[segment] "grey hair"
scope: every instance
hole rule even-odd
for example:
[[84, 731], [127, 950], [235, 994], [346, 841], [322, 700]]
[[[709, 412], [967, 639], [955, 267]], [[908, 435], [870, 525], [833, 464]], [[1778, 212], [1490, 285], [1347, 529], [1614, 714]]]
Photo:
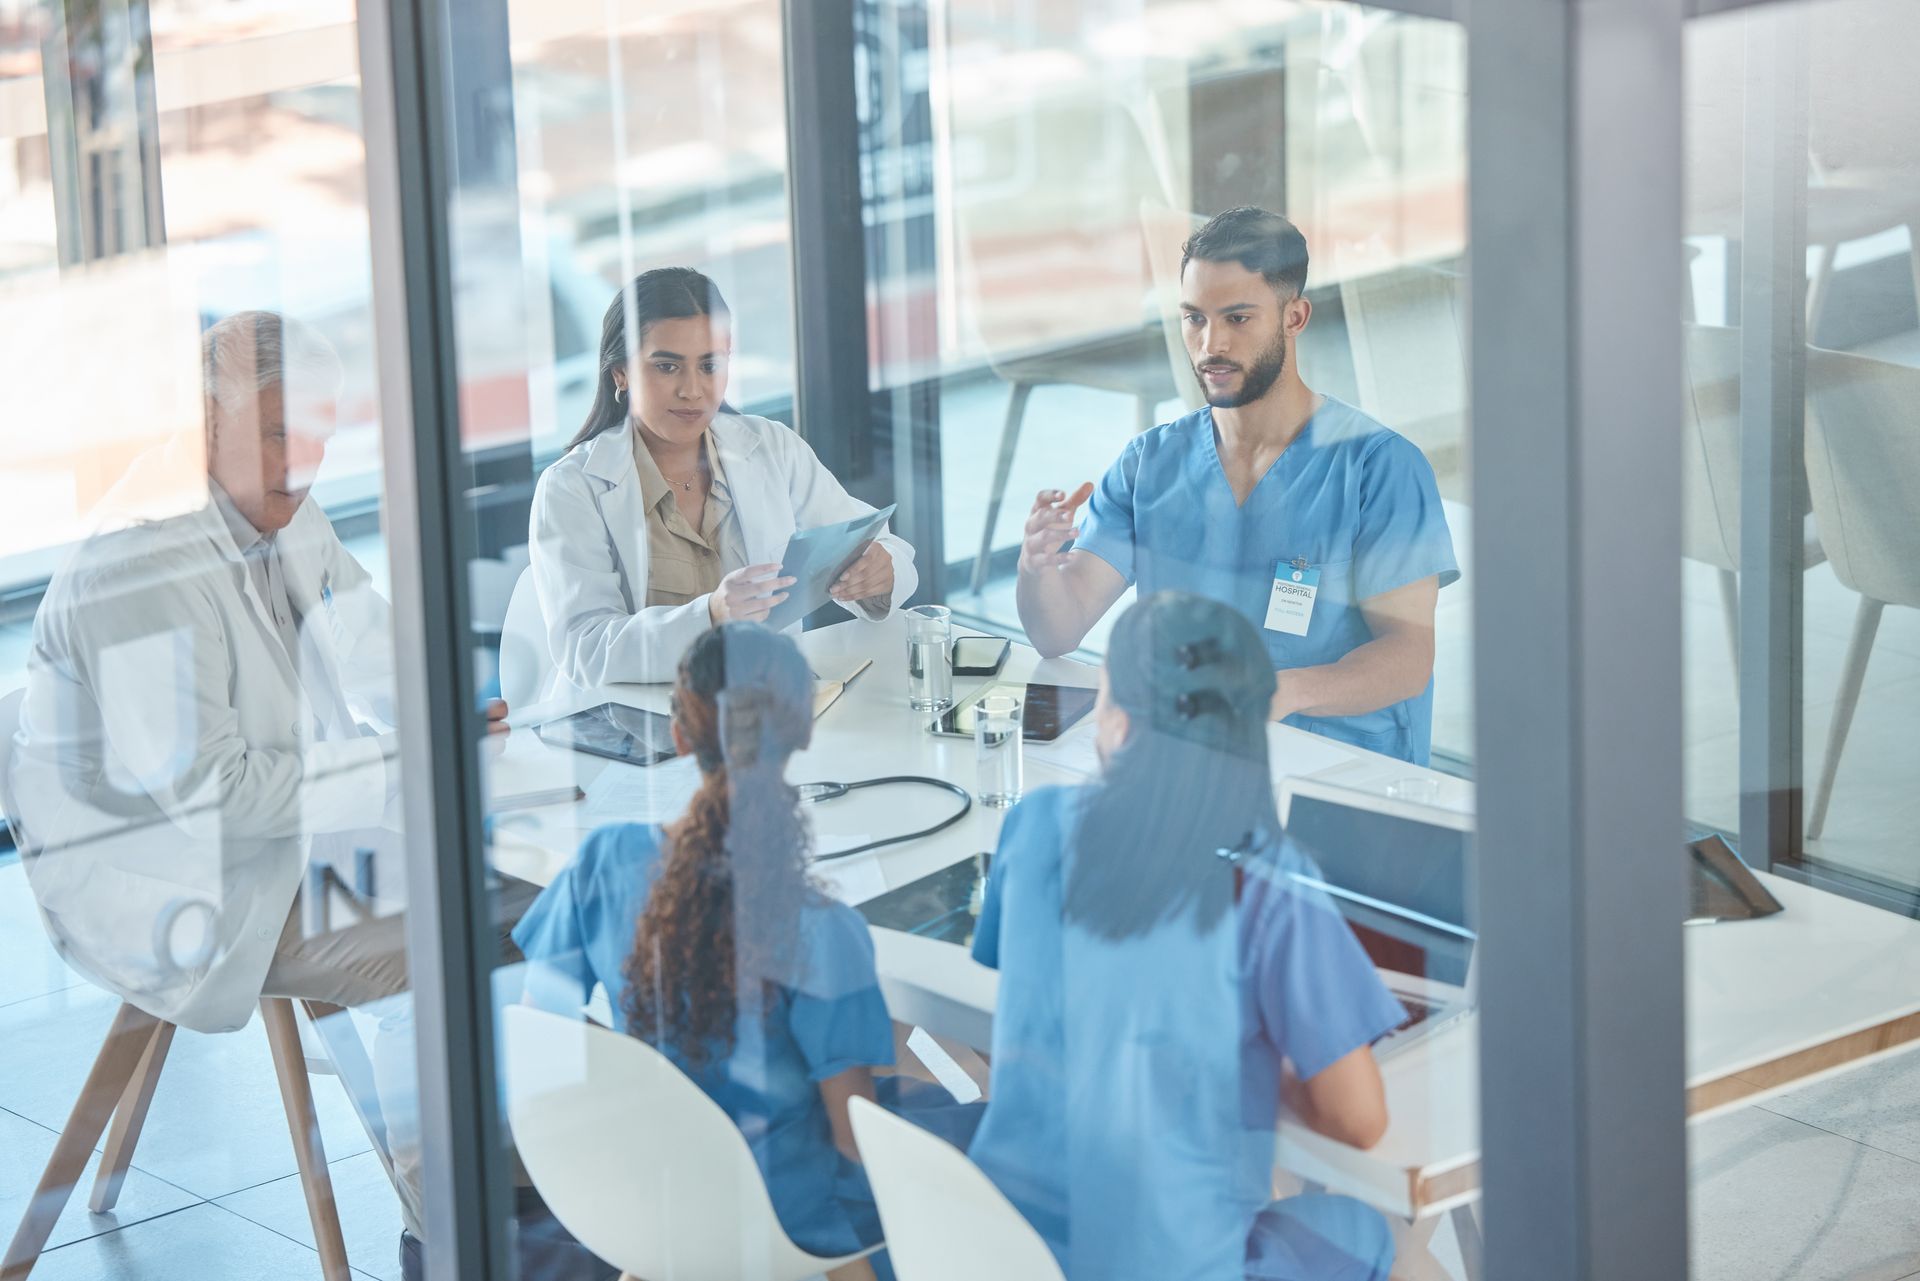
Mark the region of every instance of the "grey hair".
[[343, 382], [342, 364], [332, 345], [310, 326], [269, 311], [253, 310], [230, 315], [208, 328], [202, 336], [203, 385], [208, 397], [229, 410], [252, 402], [264, 389], [284, 383], [290, 373], [302, 388], [320, 387], [335, 393]]

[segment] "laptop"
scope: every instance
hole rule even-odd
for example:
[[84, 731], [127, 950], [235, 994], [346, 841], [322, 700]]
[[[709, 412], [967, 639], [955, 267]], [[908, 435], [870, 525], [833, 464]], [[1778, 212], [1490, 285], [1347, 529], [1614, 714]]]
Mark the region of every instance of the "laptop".
[[1374, 1046], [1375, 1059], [1386, 1060], [1463, 1021], [1477, 1006], [1476, 933], [1469, 914], [1472, 890], [1469, 854], [1473, 816], [1425, 804], [1402, 801], [1310, 779], [1288, 779], [1278, 799], [1286, 831], [1318, 864], [1320, 879], [1297, 878], [1326, 894], [1345, 918], [1394, 995], [1405, 1005], [1410, 1018]]

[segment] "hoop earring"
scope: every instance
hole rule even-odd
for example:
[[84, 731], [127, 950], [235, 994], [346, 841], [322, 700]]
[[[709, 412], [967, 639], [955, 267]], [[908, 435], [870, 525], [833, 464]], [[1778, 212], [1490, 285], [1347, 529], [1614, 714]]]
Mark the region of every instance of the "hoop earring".
[[628, 390], [624, 387], [617, 387], [615, 395], [616, 402], [624, 402]]

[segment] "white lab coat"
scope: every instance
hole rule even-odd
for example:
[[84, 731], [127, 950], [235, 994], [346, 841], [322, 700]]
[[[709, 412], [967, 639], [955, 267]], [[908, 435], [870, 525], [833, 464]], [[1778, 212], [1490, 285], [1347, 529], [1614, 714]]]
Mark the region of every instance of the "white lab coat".
[[[540, 477], [532, 509], [530, 555], [552, 665], [540, 701], [613, 682], [659, 682], [673, 680], [679, 659], [710, 623], [707, 595], [678, 606], [646, 607], [648, 545], [642, 489], [635, 468], [633, 430], [612, 429], [561, 456]], [[875, 509], [848, 494], [800, 436], [783, 425], [761, 417], [721, 413], [710, 428], [732, 496], [748, 564], [779, 562], [791, 535], [800, 530], [848, 520]], [[889, 609], [875, 616], [841, 603], [858, 617], [883, 617], [911, 596], [917, 585], [911, 546], [889, 532], [877, 540], [893, 558], [895, 580]]]
[[[94, 536], [54, 578], [38, 613], [9, 789], [24, 831], [27, 875], [56, 948], [70, 965], [156, 1017], [199, 1031], [231, 1030], [248, 1022], [318, 835], [378, 827], [389, 820], [392, 735], [365, 735], [351, 714], [391, 722], [392, 656], [387, 607], [310, 498], [277, 540], [289, 598], [302, 619], [298, 670], [286, 650], [215, 506]], [[185, 957], [157, 937], [171, 919], [187, 935]], [[212, 947], [193, 947], [191, 938], [210, 921]]]

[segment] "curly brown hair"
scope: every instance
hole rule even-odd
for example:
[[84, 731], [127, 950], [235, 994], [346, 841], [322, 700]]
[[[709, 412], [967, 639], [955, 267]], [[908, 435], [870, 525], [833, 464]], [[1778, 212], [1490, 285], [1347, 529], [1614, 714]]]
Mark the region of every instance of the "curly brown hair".
[[729, 622], [702, 634], [679, 664], [673, 711], [704, 777], [683, 818], [666, 827], [667, 852], [636, 927], [634, 946], [622, 969], [628, 986], [623, 1005], [631, 1034], [671, 1048], [692, 1068], [731, 1052], [740, 998], [760, 1006], [790, 966], [803, 907], [820, 893], [807, 872], [811, 836], [784, 772], [790, 754], [806, 745], [811, 733], [811, 674], [793, 641], [755, 624]]

